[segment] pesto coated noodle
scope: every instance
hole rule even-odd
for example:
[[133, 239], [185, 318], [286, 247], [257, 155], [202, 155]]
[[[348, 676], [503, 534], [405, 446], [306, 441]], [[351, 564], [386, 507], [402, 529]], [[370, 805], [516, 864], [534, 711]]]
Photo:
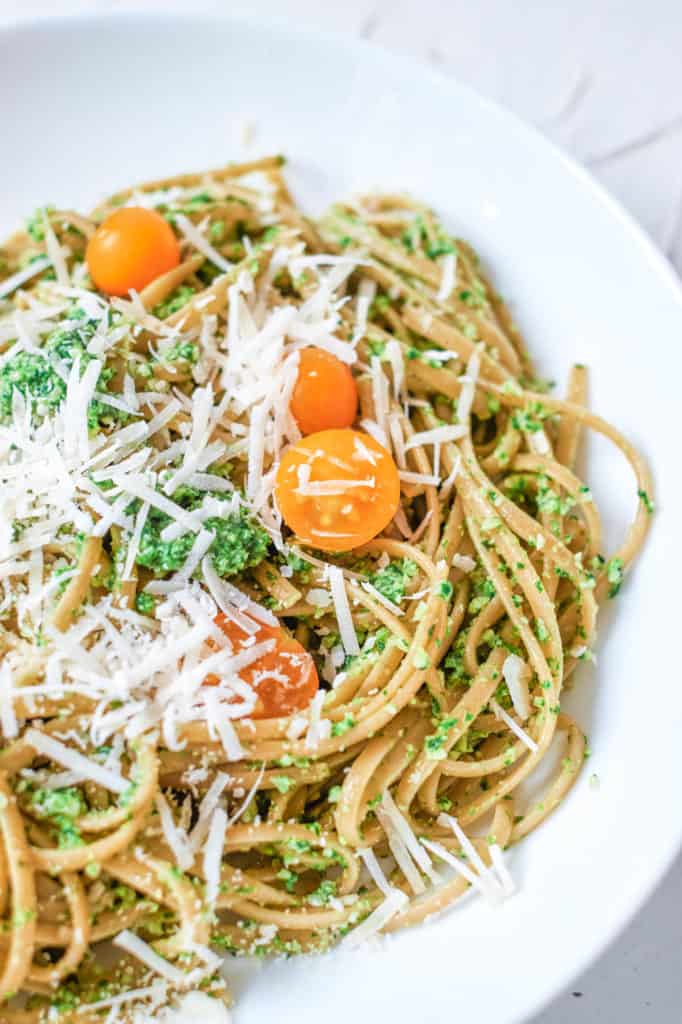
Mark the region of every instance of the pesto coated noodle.
[[[470, 245], [449, 235], [429, 208], [403, 195], [370, 194], [332, 207], [318, 223], [299, 211], [284, 182], [279, 157], [146, 184], [111, 197], [89, 216], [46, 207], [0, 249], [0, 914], [0, 1021], [137, 1021], [193, 991], [229, 1006], [218, 954], [277, 955], [358, 946], [371, 936], [423, 921], [472, 889], [495, 905], [515, 889], [505, 851], [539, 825], [566, 796], [583, 764], [586, 738], [560, 702], [577, 661], [592, 658], [598, 606], [616, 594], [647, 533], [654, 504], [648, 469], [628, 441], [587, 407], [587, 370], [576, 365], [560, 400], [535, 375], [522, 336]], [[596, 502], [574, 467], [585, 428], [608, 437], [633, 468], [638, 499], [635, 519], [619, 548], [605, 547]], [[523, 784], [557, 740], [562, 754], [540, 798], [524, 799]], [[96, 948], [108, 939], [121, 952], [114, 968], [101, 968]], [[106, 230], [132, 231], [113, 263]]]

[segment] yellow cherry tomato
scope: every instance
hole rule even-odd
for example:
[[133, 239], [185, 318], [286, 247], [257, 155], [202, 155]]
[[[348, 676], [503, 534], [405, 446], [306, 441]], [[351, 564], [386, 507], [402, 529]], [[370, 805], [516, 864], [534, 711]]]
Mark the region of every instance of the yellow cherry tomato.
[[349, 367], [334, 355], [322, 349], [311, 347], [301, 349], [298, 375], [290, 404], [290, 409], [301, 431], [305, 435], [328, 429], [350, 427], [354, 421], [357, 413], [358, 399], [357, 387]]
[[97, 288], [108, 295], [127, 296], [131, 288], [140, 291], [159, 276], [176, 267], [180, 262], [180, 248], [172, 229], [166, 220], [156, 211], [138, 207], [123, 207], [107, 217], [98, 228], [88, 243], [86, 257], [90, 274]]
[[[318, 675], [312, 656], [302, 645], [281, 628], [260, 625], [255, 635], [246, 633], [240, 626], [220, 612], [215, 620], [231, 642], [236, 654], [255, 643], [274, 639], [274, 648], [240, 671], [239, 676], [252, 687], [257, 696], [256, 707], [248, 717], [258, 719], [282, 717], [307, 708], [319, 687]], [[205, 679], [205, 685], [215, 685], [220, 681], [214, 674]]]
[[349, 429], [334, 429], [311, 434], [288, 449], [281, 460], [276, 479], [276, 498], [283, 518], [292, 531], [307, 544], [326, 551], [345, 551], [358, 547], [372, 539], [386, 527], [397, 511], [400, 498], [400, 482], [397, 468], [390, 453], [369, 435]]

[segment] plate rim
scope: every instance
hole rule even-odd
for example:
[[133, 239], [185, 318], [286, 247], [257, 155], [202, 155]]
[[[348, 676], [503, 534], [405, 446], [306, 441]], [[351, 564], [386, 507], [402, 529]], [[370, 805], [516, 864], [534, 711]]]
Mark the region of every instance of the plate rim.
[[[565, 173], [625, 231], [630, 242], [637, 247], [661, 283], [665, 285], [682, 316], [682, 279], [671, 262], [621, 200], [616, 197], [583, 165], [530, 121], [452, 75], [412, 55], [397, 52], [380, 43], [356, 37], [346, 33], [303, 23], [292, 24], [286, 16], [251, 14], [243, 8], [232, 9], [214, 6], [204, 0], [199, 0], [196, 9], [190, 10], [186, 7], [142, 8], [126, 3], [114, 8], [96, 10], [78, 7], [47, 13], [6, 13], [0, 7], [0, 44], [9, 36], [39, 31], [62, 31], [68, 27], [96, 28], [108, 22], [130, 23], [179, 22], [245, 26], [343, 50], [350, 56], [375, 56], [410, 75], [428, 79], [432, 85], [466, 97], [481, 110], [505, 121], [524, 142], [551, 154], [558, 169]], [[682, 810], [677, 823], [675, 840], [659, 858], [647, 880], [640, 885], [626, 911], [593, 942], [587, 943], [551, 988], [523, 1001], [522, 1016], [513, 1018], [519, 1024], [544, 1011], [553, 1000], [566, 991], [576, 978], [599, 960], [634, 920], [666, 877], [682, 849]], [[661, 477], [660, 466], [654, 466], [654, 476]]]

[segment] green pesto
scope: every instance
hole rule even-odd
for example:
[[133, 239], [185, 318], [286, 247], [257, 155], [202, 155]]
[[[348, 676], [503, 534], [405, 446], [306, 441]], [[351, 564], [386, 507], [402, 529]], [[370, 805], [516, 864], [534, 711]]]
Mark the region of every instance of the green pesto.
[[337, 722], [332, 725], [332, 736], [339, 736], [343, 735], [355, 726], [355, 720], [348, 712], [341, 721]]
[[544, 642], [548, 640], [550, 636], [549, 632], [547, 629], [543, 620], [538, 618], [535, 623], [535, 631], [538, 638], [540, 642]]
[[[209, 517], [204, 524], [205, 528], [215, 534], [215, 539], [208, 550], [215, 571], [222, 577], [232, 576], [258, 564], [266, 557], [270, 543], [269, 535], [245, 510], [241, 509], [236, 513], [223, 517]], [[183, 567], [197, 536], [189, 531], [175, 540], [165, 541], [160, 537], [163, 531], [172, 521], [167, 514], [157, 509], [150, 509], [140, 540], [136, 563], [160, 575], [179, 571]], [[190, 487], [180, 487], [173, 495], [173, 500], [187, 510], [199, 508], [205, 494]]]
[[624, 564], [622, 558], [614, 557], [607, 564], [606, 570], [607, 574], [607, 579], [609, 583], [608, 597], [613, 598], [618, 594], [621, 588], [624, 576]]
[[417, 567], [415, 563], [409, 559], [393, 560], [383, 569], [370, 576], [370, 583], [388, 600], [397, 605], [403, 600], [409, 581], [416, 575]]
[[186, 284], [182, 284], [171, 292], [164, 300], [153, 307], [152, 311], [153, 315], [160, 319], [165, 319], [185, 306], [195, 293], [196, 289]]
[[273, 784], [280, 794], [287, 794], [294, 784], [294, 780], [288, 776], [282, 775], [273, 777], [272, 780]]
[[199, 347], [195, 342], [181, 341], [174, 344], [160, 351], [158, 356], [163, 363], [171, 363], [183, 361], [193, 365], [197, 363], [199, 356]]
[[651, 499], [646, 491], [638, 488], [637, 494], [640, 499], [644, 505], [646, 510], [650, 515], [653, 514], [655, 507], [654, 503]]
[[59, 849], [70, 849], [84, 845], [80, 832], [76, 824], [76, 819], [87, 812], [87, 807], [79, 790], [72, 787], [52, 790], [40, 788], [34, 791], [32, 795], [32, 804], [37, 814], [41, 817], [48, 819], [58, 845]]
[[151, 615], [153, 614], [156, 602], [153, 596], [144, 592], [136, 593], [135, 603], [135, 607], [138, 612], [145, 615]]
[[457, 726], [459, 720], [456, 718], [444, 718], [438, 724], [435, 733], [426, 737], [424, 741], [424, 749], [428, 758], [432, 760], [441, 760], [447, 758], [447, 752], [444, 748], [451, 730]]
[[312, 564], [299, 556], [293, 552], [288, 552], [286, 558], [286, 563], [297, 576], [303, 584], [310, 581], [312, 570]]
[[54, 410], [63, 402], [66, 392], [66, 386], [42, 355], [22, 351], [5, 363], [0, 371], [0, 418], [7, 421], [12, 415], [12, 397], [15, 389], [25, 397], [31, 399], [50, 412]]
[[[41, 415], [53, 413], [64, 401], [68, 389], [63, 377], [77, 360], [82, 374], [94, 357], [87, 350], [87, 346], [94, 334], [97, 326], [95, 321], [86, 319], [81, 309], [75, 308], [70, 311], [71, 321], [78, 321], [73, 327], [61, 327], [52, 332], [46, 340], [41, 353], [20, 352], [5, 363], [0, 371], [0, 420], [11, 418], [13, 393], [15, 389], [34, 403], [36, 414]], [[104, 422], [126, 422], [129, 418], [128, 414], [112, 407], [94, 398], [88, 408], [88, 427], [93, 432]], [[97, 391], [106, 392], [114, 371], [111, 367], [103, 367], [97, 382]], [[56, 367], [61, 367], [61, 375]]]
[[548, 413], [542, 403], [536, 402], [530, 402], [525, 409], [521, 410], [516, 409], [512, 415], [512, 424], [515, 429], [531, 433], [540, 431], [542, 428], [542, 421], [547, 417]]
[[286, 753], [280, 757], [277, 761], [278, 766], [283, 767], [289, 767], [293, 766], [304, 769], [309, 767], [311, 763], [310, 758], [304, 757], [294, 757], [293, 755]]
[[415, 652], [413, 659], [413, 666], [419, 670], [425, 670], [429, 668], [431, 663], [428, 655], [424, 649], [418, 648]]
[[483, 571], [477, 571], [471, 574], [470, 579], [472, 583], [472, 591], [473, 595], [468, 605], [468, 610], [469, 614], [474, 615], [481, 611], [490, 601], [495, 596], [496, 592], [494, 584], [490, 578], [484, 575]]
[[336, 882], [328, 879], [324, 879], [316, 890], [307, 896], [306, 902], [313, 906], [324, 906], [328, 904], [332, 898], [336, 896], [337, 889]]
[[47, 206], [36, 209], [32, 215], [26, 219], [25, 224], [27, 232], [33, 241], [38, 242], [44, 241], [45, 237], [44, 223], [45, 215], [53, 212], [55, 208], [52, 206]]

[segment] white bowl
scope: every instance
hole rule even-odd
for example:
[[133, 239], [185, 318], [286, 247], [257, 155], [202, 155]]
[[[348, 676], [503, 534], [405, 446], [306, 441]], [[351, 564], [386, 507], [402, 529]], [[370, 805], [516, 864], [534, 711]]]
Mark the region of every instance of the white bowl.
[[[382, 1019], [429, 1024], [467, 1016], [481, 1024], [517, 1022], [541, 1006], [602, 950], [646, 898], [678, 849], [682, 828], [680, 752], [682, 705], [675, 647], [680, 551], [678, 516], [681, 505], [676, 411], [681, 393], [682, 300], [674, 274], [629, 217], [585, 173], [512, 116], [425, 68], [362, 44], [267, 24], [203, 15], [123, 15], [40, 21], [7, 27], [0, 35], [0, 93], [5, 101], [0, 166], [0, 228], [6, 233], [38, 204], [52, 202], [85, 208], [102, 194], [133, 181], [220, 164], [240, 155], [239, 129], [245, 118], [257, 128], [253, 152], [286, 151], [295, 192], [312, 208], [358, 187], [406, 188], [434, 204], [457, 231], [477, 245], [514, 308], [542, 371], [561, 380], [571, 360], [590, 364], [593, 406], [642, 447], [654, 466], [659, 510], [644, 557], [605, 615], [597, 669], [579, 672], [576, 692], [566, 699], [591, 738], [593, 758], [565, 805], [508, 858], [521, 891], [498, 912], [470, 899], [427, 926], [416, 928], [386, 943], [385, 951], [276, 963], [258, 972], [240, 992], [237, 1023], [319, 1024]], [[591, 446], [587, 473], [616, 542], [635, 505], [634, 485], [619, 456], [601, 444]]]

